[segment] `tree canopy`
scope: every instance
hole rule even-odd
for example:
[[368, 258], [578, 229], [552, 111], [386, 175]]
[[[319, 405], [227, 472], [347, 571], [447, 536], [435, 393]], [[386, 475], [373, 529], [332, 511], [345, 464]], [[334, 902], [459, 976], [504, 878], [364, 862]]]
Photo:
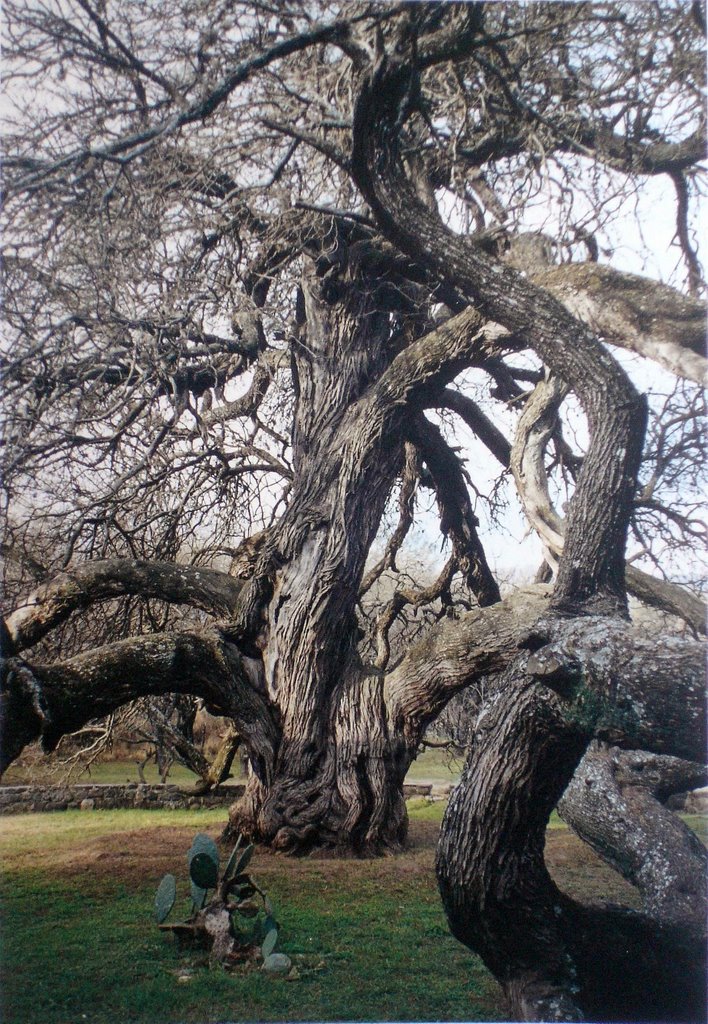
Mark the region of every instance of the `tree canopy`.
[[[631, 772], [618, 748], [644, 751], [672, 781], [641, 788], [645, 830], [659, 813], [656, 797], [701, 776], [704, 606], [700, 506], [703, 468], [704, 288], [696, 226], [705, 154], [705, 14], [697, 3], [385, 3], [47, 0], [29, 5], [8, 0], [5, 25], [8, 78], [5, 201], [3, 544], [8, 608], [3, 625], [3, 765], [36, 738], [51, 751], [65, 734], [142, 696], [188, 693], [232, 720], [252, 765], [246, 795], [231, 811], [231, 828], [289, 851], [348, 846], [365, 853], [400, 846], [407, 830], [401, 784], [426, 727], [458, 691], [475, 684], [484, 696], [464, 778], [444, 824], [438, 875], [453, 931], [484, 956], [524, 1020], [625, 1016], [641, 1004], [663, 1014], [681, 989], [694, 1007], [703, 995], [695, 957], [704, 923], [645, 881], [643, 914], [593, 914], [558, 893], [542, 865], [543, 828], [574, 772]], [[492, 551], [508, 514], [522, 514], [539, 541], [539, 577], [503, 599]], [[677, 637], [647, 639], [629, 622], [627, 594], [671, 615]], [[419, 521], [431, 536], [433, 509], [446, 556], [431, 575], [419, 574], [410, 541]], [[611, 933], [604, 969], [626, 977], [628, 947], [644, 964], [613, 1004], [589, 950]], [[600, 814], [569, 794], [566, 814], [588, 838]], [[687, 884], [697, 894], [703, 855], [681, 831]], [[626, 833], [593, 843], [617, 864]]]

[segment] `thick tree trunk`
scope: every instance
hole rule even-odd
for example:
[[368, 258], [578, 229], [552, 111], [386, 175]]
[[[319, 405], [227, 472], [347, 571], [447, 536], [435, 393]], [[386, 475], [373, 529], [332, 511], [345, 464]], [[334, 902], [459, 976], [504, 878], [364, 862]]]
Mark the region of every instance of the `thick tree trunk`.
[[[568, 678], [568, 669], [551, 652], [521, 656], [481, 715], [461, 784], [454, 792], [443, 823], [437, 865], [440, 888], [451, 929], [459, 939], [480, 954], [507, 992], [514, 1020], [701, 1020], [705, 1009], [705, 927], [692, 915], [678, 913], [679, 901], [673, 900], [674, 915], [639, 913], [612, 907], [583, 907], [561, 893], [550, 878], [543, 860], [545, 830], [549, 815], [581, 759], [590, 735], [599, 728], [633, 729], [628, 720], [602, 723], [604, 712], [581, 683]], [[557, 628], [574, 634], [569, 639], [586, 681], [592, 681], [601, 663], [606, 676], [596, 695], [617, 683], [613, 668], [637, 662], [638, 649], [608, 629], [604, 651], [592, 640], [584, 649], [577, 623], [564, 623]], [[645, 674], [654, 670], [656, 691], [666, 684], [666, 665], [646, 652]], [[676, 730], [676, 743], [681, 748], [692, 728], [690, 715]], [[543, 678], [545, 664], [547, 685], [532, 682], [530, 677]]]
[[[330, 250], [313, 261], [304, 275], [300, 335], [295, 341], [293, 367], [297, 384], [293, 444], [295, 482], [287, 510], [266, 541], [254, 575], [244, 594], [241, 640], [258, 650], [261, 686], [278, 722], [279, 741], [269, 763], [253, 762], [254, 773], [243, 799], [230, 811], [230, 831], [242, 831], [277, 848], [300, 852], [319, 845], [364, 851], [401, 846], [406, 828], [401, 786], [408, 762], [399, 764], [388, 733], [381, 677], [368, 675], [358, 660], [356, 606], [366, 558], [404, 455], [400, 409], [376, 402], [375, 384], [391, 360], [389, 319], [377, 284], [361, 288], [362, 263], [353, 260], [344, 235], [337, 235]], [[391, 429], [398, 416], [399, 431]]]
[[281, 849], [302, 853], [315, 848], [330, 848], [362, 855], [399, 850], [406, 840], [407, 820], [402, 788], [406, 772], [417, 751], [417, 744], [413, 740], [407, 745], [390, 730], [383, 694], [383, 682], [381, 676], [369, 675], [337, 686], [312, 747], [320, 754], [312, 759], [309, 771], [296, 771], [276, 758], [270, 783], [265, 786], [255, 774], [250, 777], [244, 797], [231, 808], [228, 834], [246, 833], [253, 839]]

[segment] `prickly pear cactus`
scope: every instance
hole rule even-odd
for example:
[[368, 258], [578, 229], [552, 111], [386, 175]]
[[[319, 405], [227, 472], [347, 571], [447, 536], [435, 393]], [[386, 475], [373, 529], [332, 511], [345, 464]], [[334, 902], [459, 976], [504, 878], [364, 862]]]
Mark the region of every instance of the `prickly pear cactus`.
[[191, 858], [189, 867], [190, 877], [196, 886], [204, 890], [216, 889], [218, 882], [218, 865], [207, 852], [200, 852]]
[[[219, 879], [219, 852], [214, 841], [202, 832], [196, 835], [187, 856], [193, 909], [191, 917], [181, 924], [168, 925], [163, 923], [173, 907], [176, 896], [176, 884], [173, 875], [166, 875], [160, 884], [155, 902], [155, 915], [161, 928], [171, 930], [179, 942], [188, 945], [202, 945], [211, 950], [212, 958], [225, 965], [261, 958], [270, 965], [267, 973], [283, 973], [277, 969], [271, 970], [281, 955], [273, 952], [278, 940], [278, 926], [271, 902], [246, 870], [254, 854], [253, 844], [244, 845], [240, 836]], [[207, 902], [209, 892], [214, 893]]]
[[214, 863], [218, 872], [219, 862], [219, 854], [216, 844], [212, 838], [203, 833], [198, 833], [194, 838], [192, 845], [188, 853], [188, 864], [190, 865], [195, 857], [203, 854], [209, 857]]
[[242, 840], [242, 836], [239, 835], [238, 839], [227, 863], [223, 873], [223, 881], [226, 882], [230, 881], [236, 873], [236, 867], [239, 862], [239, 852]]
[[266, 973], [274, 975], [284, 975], [289, 973], [293, 963], [287, 955], [280, 953], [273, 953], [265, 957], [262, 968]]
[[173, 907], [176, 897], [176, 882], [173, 875], [168, 874], [163, 877], [158, 888], [155, 899], [155, 916], [158, 924], [162, 924], [166, 919]]

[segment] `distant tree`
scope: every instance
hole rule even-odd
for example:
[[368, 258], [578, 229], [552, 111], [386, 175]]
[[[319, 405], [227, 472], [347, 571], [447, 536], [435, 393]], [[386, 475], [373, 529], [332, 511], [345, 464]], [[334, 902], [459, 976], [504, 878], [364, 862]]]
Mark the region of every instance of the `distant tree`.
[[[695, 639], [643, 638], [628, 621], [626, 590], [704, 632], [704, 602], [668, 576], [698, 583], [698, 477], [701, 471], [700, 388], [705, 373], [702, 279], [692, 220], [704, 156], [704, 14], [700, 3], [466, 4], [163, 2], [65, 0], [29, 5], [9, 1], [5, 10], [10, 101], [17, 105], [6, 143], [4, 397], [5, 546], [19, 564], [31, 564], [38, 529], [56, 555], [42, 583], [8, 612], [4, 623], [3, 764], [38, 737], [50, 751], [64, 734], [143, 695], [191, 694], [234, 721], [253, 771], [230, 825], [276, 847], [300, 852], [324, 845], [370, 851], [399, 847], [407, 834], [402, 782], [424, 730], [455, 692], [482, 683], [486, 696], [463, 777], [443, 824], [438, 869], [444, 903], [454, 934], [483, 955], [523, 1020], [695, 1015], [703, 997], [703, 852], [678, 823], [671, 842], [686, 870], [660, 901], [667, 872], [639, 877], [620, 850], [630, 833], [661, 828], [658, 782], [622, 805], [633, 825], [592, 842], [643, 889], [643, 911], [589, 910], [558, 892], [542, 863], [544, 825], [587, 750], [622, 797], [615, 746], [670, 757], [685, 782], [705, 754], [703, 648]], [[542, 541], [551, 579], [502, 599], [480, 536], [484, 501], [469, 494], [477, 469], [464, 467], [454, 433], [462, 421], [511, 475], [524, 513]], [[677, 288], [625, 272], [609, 250], [649, 181], [666, 181], [673, 191]], [[436, 580], [423, 588], [406, 578], [367, 625], [363, 597], [396, 563], [423, 488], [433, 492], [450, 559]], [[140, 603], [140, 629], [97, 646], [65, 647], [60, 631], [104, 601]], [[678, 381], [662, 399], [631, 383], [618, 347], [653, 359]], [[389, 636], [402, 615], [426, 608], [437, 622], [394, 664]], [[398, 504], [389, 533], [381, 525]], [[378, 535], [383, 555], [369, 558]]]

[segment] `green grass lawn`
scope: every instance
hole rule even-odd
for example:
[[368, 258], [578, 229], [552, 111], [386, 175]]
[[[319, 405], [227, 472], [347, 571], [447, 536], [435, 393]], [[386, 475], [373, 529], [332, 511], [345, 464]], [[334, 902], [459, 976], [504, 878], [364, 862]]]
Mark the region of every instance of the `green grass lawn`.
[[[167, 811], [124, 810], [8, 816], [0, 825], [1, 990], [0, 1018], [7, 1024], [163, 1024], [211, 1024], [218, 1021], [503, 1020], [506, 1015], [498, 986], [479, 961], [449, 935], [437, 892], [433, 867], [435, 843], [444, 804], [419, 798], [409, 801], [412, 845], [403, 855], [366, 861], [334, 858], [288, 859], [259, 849], [252, 864], [253, 875], [272, 897], [281, 925], [280, 948], [292, 958], [300, 976], [293, 980], [272, 979], [253, 969], [228, 973], [178, 950], [170, 937], [158, 931], [151, 916], [155, 890], [165, 871], [176, 874], [184, 918], [189, 912], [186, 853], [195, 832], [204, 830], [217, 839], [225, 821], [225, 810]], [[558, 884], [576, 898], [637, 904], [634, 891], [605, 866], [554, 817], [548, 830], [547, 863]], [[705, 836], [706, 817], [691, 816], [688, 823]]]
[[[281, 924], [281, 947], [296, 964], [300, 977], [291, 981], [268, 978], [257, 970], [228, 974], [179, 952], [170, 937], [159, 932], [152, 919], [154, 891], [165, 870], [176, 874], [187, 912], [186, 852], [195, 831], [204, 830], [216, 838], [224, 822], [224, 810], [188, 812], [157, 811], [70, 812], [5, 818], [0, 836], [2, 923], [3, 1021], [7, 1024], [115, 1024], [119, 1022], [183, 1022], [303, 1020], [497, 1020], [505, 1018], [498, 988], [483, 966], [449, 935], [432, 872], [436, 826], [425, 821], [433, 807], [438, 821], [443, 805], [422, 803], [412, 809], [414, 845], [404, 856], [370, 861], [312, 858], [293, 860], [259, 851], [252, 864], [253, 874], [272, 896]], [[187, 983], [177, 978], [192, 969]]]
[[452, 757], [447, 751], [436, 748], [424, 748], [410, 767], [407, 776], [407, 781], [412, 782], [422, 779], [439, 782], [452, 782], [457, 781], [464, 765], [464, 757]]

